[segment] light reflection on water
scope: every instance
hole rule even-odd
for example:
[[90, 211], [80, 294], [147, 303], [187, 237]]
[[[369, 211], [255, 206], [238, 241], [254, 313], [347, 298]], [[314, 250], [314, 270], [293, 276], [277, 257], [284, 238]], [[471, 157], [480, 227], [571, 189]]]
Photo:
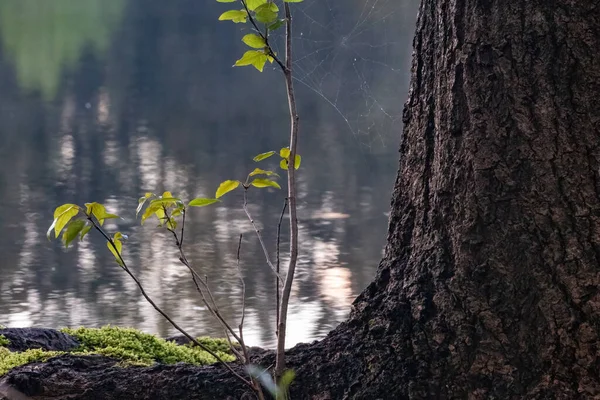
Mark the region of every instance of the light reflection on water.
[[[105, 324], [132, 326], [165, 336], [177, 333], [140, 295], [137, 286], [116, 266], [100, 237], [91, 233], [85, 241], [66, 249], [44, 237], [56, 205], [99, 201], [123, 219], [107, 221], [105, 229], [128, 234], [124, 256], [153, 299], [186, 329], [195, 334], [222, 336], [222, 330], [203, 308], [187, 270], [179, 262], [173, 238], [150, 221], [141, 226], [135, 216], [136, 199], [145, 192], [168, 190], [183, 198], [211, 197], [222, 179], [241, 179], [256, 166], [250, 159], [257, 153], [285, 146], [288, 123], [286, 101], [275, 70], [259, 74], [248, 69], [229, 69], [239, 50], [239, 29], [215, 22], [221, 5], [187, 0], [164, 3], [157, 0], [111, 0], [110, 10], [103, 11], [97, 0], [79, 0], [76, 7], [63, 0], [45, 4], [54, 9], [40, 13], [33, 0], [0, 1], [0, 21], [14, 21], [0, 29], [0, 156], [7, 167], [0, 170], [0, 252], [0, 324], [11, 326], [101, 326]], [[320, 338], [345, 318], [353, 299], [373, 277], [384, 244], [389, 192], [394, 181], [402, 105], [408, 79], [410, 45], [416, 9], [416, 1], [383, 0], [376, 2], [349, 0], [344, 8], [309, 0], [297, 15], [298, 91], [302, 128], [300, 151], [304, 158], [299, 175], [300, 256], [290, 309], [288, 345]], [[223, 316], [238, 323], [242, 301], [235, 256], [239, 234], [243, 234], [241, 266], [246, 284], [246, 339], [251, 345], [273, 346], [275, 281], [243, 209], [241, 194], [233, 191], [217, 206], [190, 210], [186, 232], [186, 251], [195, 268], [208, 278]], [[277, 225], [285, 195], [282, 190], [251, 190], [249, 207], [274, 258]], [[45, 36], [56, 40], [51, 54], [39, 61], [37, 38]], [[281, 263], [286, 266], [288, 242], [283, 237]], [[102, 25], [85, 27], [73, 23], [76, 19]], [[276, 161], [266, 160], [261, 167], [278, 167]]]

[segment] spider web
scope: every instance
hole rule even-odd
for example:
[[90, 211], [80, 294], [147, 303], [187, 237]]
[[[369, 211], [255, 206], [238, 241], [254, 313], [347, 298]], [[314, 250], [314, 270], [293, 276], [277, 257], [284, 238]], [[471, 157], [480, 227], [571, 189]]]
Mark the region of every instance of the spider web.
[[[386, 146], [391, 138], [398, 138], [392, 127], [400, 123], [403, 103], [408, 82], [407, 75], [410, 51], [401, 37], [411, 33], [413, 28], [414, 0], [308, 0], [293, 6], [294, 26], [293, 39], [294, 51], [294, 77], [298, 90], [305, 89], [317, 96], [343, 121], [343, 125], [358, 141], [365, 148], [372, 151], [374, 146]], [[283, 43], [280, 36], [276, 42]]]

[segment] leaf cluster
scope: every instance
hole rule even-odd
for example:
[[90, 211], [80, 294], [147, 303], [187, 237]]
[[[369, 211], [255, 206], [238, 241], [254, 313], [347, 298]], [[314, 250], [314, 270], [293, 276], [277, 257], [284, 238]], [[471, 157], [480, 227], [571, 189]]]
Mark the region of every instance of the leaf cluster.
[[[262, 73], [267, 60], [270, 64], [274, 62], [276, 55], [269, 43], [269, 33], [278, 29], [286, 23], [286, 19], [280, 17], [280, 9], [274, 1], [268, 0], [216, 0], [220, 3], [234, 3], [241, 2], [242, 9], [233, 9], [223, 12], [219, 17], [219, 21], [230, 21], [234, 23], [244, 23], [251, 22], [255, 32], [244, 35], [242, 40], [251, 50], [246, 51], [241, 58], [236, 61], [234, 66], [253, 66]], [[283, 0], [284, 3], [299, 3], [304, 0]], [[259, 29], [259, 24], [263, 24], [263, 29]]]

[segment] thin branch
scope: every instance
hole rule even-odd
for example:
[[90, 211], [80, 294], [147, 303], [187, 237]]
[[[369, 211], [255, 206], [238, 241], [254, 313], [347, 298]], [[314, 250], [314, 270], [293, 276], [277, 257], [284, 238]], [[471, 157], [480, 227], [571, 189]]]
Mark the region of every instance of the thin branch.
[[95, 229], [100, 232], [110, 245], [115, 251], [123, 269], [135, 282], [144, 298], [151, 304], [154, 309], [158, 312], [176, 329], [197, 346], [208, 353], [215, 358], [218, 362], [224, 366], [242, 382], [252, 388], [253, 388], [252, 383], [241, 376], [228, 364], [209, 348], [205, 346], [185, 331], [166, 314], [147, 294], [143, 286], [134, 274], [130, 271], [122, 257], [121, 253], [117, 248], [114, 242], [92, 218], [88, 216], [88, 220], [92, 223]]
[[[197, 289], [201, 295], [202, 301], [207, 308], [213, 315], [234, 338], [236, 341], [240, 342], [240, 345], [243, 345], [241, 339], [221, 314], [210, 289], [206, 281], [202, 279], [199, 275], [193, 268], [187, 259], [182, 247], [179, 239], [175, 231], [167, 227], [167, 230], [172, 233], [175, 239], [180, 255], [179, 259], [182, 264], [187, 267], [192, 275], [193, 281]], [[200, 282], [208, 294], [212, 305], [207, 300], [203, 290], [202, 291], [198, 282]]]
[[239, 239], [236, 262], [237, 267], [242, 288], [242, 315], [241, 320], [239, 325], [240, 335], [243, 327], [245, 316], [245, 301], [246, 287], [240, 265], [240, 256], [243, 234], [240, 234]]
[[279, 280], [283, 283], [283, 279], [273, 264], [270, 259], [269, 253], [264, 242], [260, 231], [256, 225], [255, 222], [250, 213], [247, 206], [247, 188], [244, 188], [244, 195], [243, 208], [245, 212], [257, 235], [265, 256], [267, 263], [273, 272]]
[[279, 319], [275, 376], [279, 379], [282, 375], [285, 369], [285, 348], [286, 326], [289, 301], [297, 262], [298, 252], [298, 229], [296, 197], [295, 158], [297, 151], [297, 146], [299, 127], [299, 120], [293, 83], [292, 67], [293, 63], [292, 56], [292, 18], [289, 3], [284, 2], [284, 6], [286, 19], [286, 30], [285, 39], [286, 43], [285, 54], [285, 68], [284, 73], [289, 107], [290, 121], [290, 147], [288, 174], [288, 192], [290, 231], [290, 257], [286, 279], [282, 293], [281, 306], [279, 312]]
[[[243, 235], [240, 233], [239, 239], [237, 253], [236, 263], [242, 288], [242, 314], [240, 322], [238, 326], [240, 338], [241, 338], [243, 342], [243, 328], [245, 317], [245, 303], [246, 287], [240, 265], [240, 257], [241, 247]], [[245, 364], [248, 365], [250, 361], [246, 345], [242, 346], [242, 350], [244, 354]]]
[[[280, 238], [281, 226], [282, 222], [287, 206], [288, 202], [287, 197], [284, 201], [284, 203], [278, 224], [277, 230], [276, 253], [276, 271], [279, 275], [280, 271]], [[278, 334], [279, 317], [280, 301], [280, 281], [276, 278], [276, 337]]]

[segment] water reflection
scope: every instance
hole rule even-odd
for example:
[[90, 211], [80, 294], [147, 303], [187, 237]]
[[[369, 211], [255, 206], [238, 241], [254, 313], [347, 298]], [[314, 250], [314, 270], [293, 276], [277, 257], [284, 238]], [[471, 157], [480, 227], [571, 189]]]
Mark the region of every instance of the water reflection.
[[[130, 325], [165, 336], [176, 332], [142, 299], [134, 283], [115, 265], [103, 242], [94, 235], [67, 250], [43, 237], [56, 204], [99, 201], [124, 218], [107, 223], [107, 229], [128, 233], [125, 257], [156, 302], [192, 333], [221, 336], [221, 330], [204, 310], [187, 271], [181, 266], [171, 238], [148, 223], [141, 227], [134, 217], [138, 198], [143, 192], [169, 190], [184, 198], [211, 196], [221, 180], [242, 178], [253, 168], [252, 155], [285, 146], [288, 122], [284, 92], [276, 69], [259, 74], [249, 69], [228, 68], [242, 49], [240, 27], [215, 21], [223, 4], [193, 0], [163, 1], [153, 0], [52, 0], [5, 0], [0, 3], [0, 153], [5, 166], [0, 171], [0, 252], [0, 323], [12, 326]], [[298, 91], [303, 133], [300, 151], [303, 155], [299, 192], [301, 255], [291, 306], [289, 345], [321, 337], [344, 318], [354, 297], [372, 279], [384, 242], [389, 193], [394, 180], [401, 109], [408, 80], [409, 54], [417, 1], [346, 1], [343, 7], [328, 1], [306, 0], [296, 13]], [[208, 276], [222, 313], [233, 322], [240, 317], [241, 293], [235, 259], [238, 235], [243, 233], [242, 264], [247, 292], [246, 340], [255, 345], [274, 344], [274, 280], [253, 231], [242, 210], [240, 193], [233, 193], [217, 206], [192, 210], [186, 235], [189, 257], [200, 272]], [[261, 190], [250, 194], [250, 209], [273, 253], [276, 228], [285, 194], [281, 191]], [[284, 239], [282, 262], [286, 260]]]

